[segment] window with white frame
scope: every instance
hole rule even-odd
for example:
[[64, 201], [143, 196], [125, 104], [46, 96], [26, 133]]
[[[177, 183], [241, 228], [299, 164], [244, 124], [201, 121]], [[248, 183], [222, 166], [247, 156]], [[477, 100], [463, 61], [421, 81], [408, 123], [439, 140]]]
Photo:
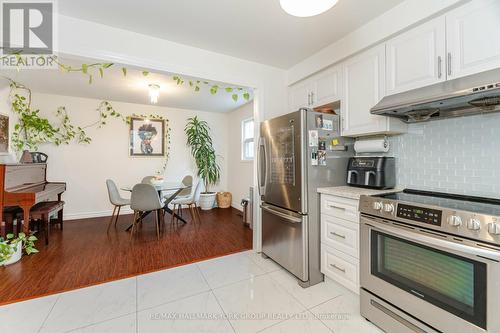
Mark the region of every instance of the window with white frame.
[[241, 131], [242, 133], [242, 160], [250, 161], [254, 159], [254, 122], [253, 118], [249, 118], [251, 119], [246, 119], [242, 121]]

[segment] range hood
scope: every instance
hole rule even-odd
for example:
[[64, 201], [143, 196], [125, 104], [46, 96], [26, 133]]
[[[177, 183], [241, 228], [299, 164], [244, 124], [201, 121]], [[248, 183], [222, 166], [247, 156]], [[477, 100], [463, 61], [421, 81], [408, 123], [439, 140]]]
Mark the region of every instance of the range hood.
[[475, 74], [404, 92], [384, 97], [381, 101], [370, 110], [372, 114], [389, 116], [398, 118], [405, 122], [410, 123], [476, 114], [490, 112], [500, 111], [500, 68]]

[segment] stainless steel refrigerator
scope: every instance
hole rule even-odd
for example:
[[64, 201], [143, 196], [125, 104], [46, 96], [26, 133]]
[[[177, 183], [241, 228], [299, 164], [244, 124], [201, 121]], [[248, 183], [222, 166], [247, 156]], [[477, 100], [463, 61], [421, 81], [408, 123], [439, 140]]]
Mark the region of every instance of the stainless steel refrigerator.
[[340, 120], [338, 115], [314, 112], [308, 109], [301, 110], [272, 119], [261, 123], [258, 156], [259, 193], [261, 197], [262, 229], [262, 254], [269, 257], [296, 276], [300, 285], [306, 287], [323, 281], [323, 275], [320, 271], [320, 208], [319, 195], [316, 191], [318, 187], [345, 185], [348, 159], [353, 155], [353, 140], [340, 137]]

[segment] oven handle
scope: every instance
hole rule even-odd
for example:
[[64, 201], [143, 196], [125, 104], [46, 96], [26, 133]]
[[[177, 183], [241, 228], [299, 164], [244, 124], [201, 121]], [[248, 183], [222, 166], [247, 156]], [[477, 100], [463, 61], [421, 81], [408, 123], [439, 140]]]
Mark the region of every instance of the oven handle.
[[473, 255], [500, 262], [500, 252], [492, 251], [485, 249], [473, 247], [461, 244], [459, 244], [436, 238], [424, 235], [418, 234], [398, 228], [397, 232], [394, 231], [394, 229], [386, 226], [382, 226], [378, 224], [375, 227], [375, 223], [369, 222], [363, 222], [374, 229], [378, 229], [385, 232], [398, 237], [403, 237], [410, 240], [432, 247], [438, 246], [445, 249], [462, 253]]

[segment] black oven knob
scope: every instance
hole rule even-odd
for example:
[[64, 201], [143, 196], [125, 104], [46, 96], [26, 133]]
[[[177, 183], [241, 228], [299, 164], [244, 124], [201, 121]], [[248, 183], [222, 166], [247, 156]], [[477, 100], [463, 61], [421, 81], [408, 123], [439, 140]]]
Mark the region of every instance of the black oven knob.
[[460, 216], [452, 215], [448, 218], [448, 221], [449, 225], [457, 227], [460, 227], [462, 224], [462, 220]]

